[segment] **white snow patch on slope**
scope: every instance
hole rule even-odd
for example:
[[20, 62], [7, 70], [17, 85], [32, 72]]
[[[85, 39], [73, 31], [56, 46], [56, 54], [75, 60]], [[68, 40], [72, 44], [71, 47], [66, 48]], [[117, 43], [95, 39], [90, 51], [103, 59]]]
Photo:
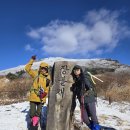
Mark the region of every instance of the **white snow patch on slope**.
[[[99, 122], [101, 125], [108, 126], [112, 127], [118, 130], [130, 130], [130, 103], [125, 102], [121, 103], [119, 103], [113, 102], [110, 106], [108, 102], [108, 101], [103, 100], [100, 98], [98, 98], [97, 114], [98, 116]], [[26, 121], [28, 116], [29, 106], [29, 102], [24, 102], [22, 103], [12, 104], [10, 105], [0, 106], [0, 130], [27, 130], [27, 121]], [[76, 119], [80, 121], [80, 112], [79, 105], [77, 105], [75, 113]]]

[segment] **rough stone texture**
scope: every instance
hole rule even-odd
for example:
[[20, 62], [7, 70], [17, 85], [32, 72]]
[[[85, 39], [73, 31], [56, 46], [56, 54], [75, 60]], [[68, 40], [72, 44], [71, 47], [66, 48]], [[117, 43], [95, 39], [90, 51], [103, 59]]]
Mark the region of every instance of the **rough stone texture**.
[[81, 123], [76, 121], [75, 118], [73, 121], [72, 118], [70, 116], [70, 112], [72, 100], [72, 93], [70, 90], [71, 85], [72, 87], [73, 80], [71, 74], [72, 69], [76, 63], [74, 62], [61, 61], [59, 62], [55, 62], [55, 63], [52, 70], [52, 82], [53, 82], [51, 90], [50, 88], [49, 101], [49, 105], [47, 121], [47, 126], [46, 130], [90, 130], [81, 124], [83, 123]]
[[74, 127], [72, 127], [73, 129], [71, 130], [90, 130], [86, 125], [81, 123], [82, 122], [79, 122], [74, 119], [74, 122], [72, 126]]
[[53, 83], [52, 87], [50, 91], [49, 100], [49, 107], [47, 121], [47, 130], [72, 130], [72, 125], [70, 117], [70, 111], [72, 99], [72, 92], [70, 91], [70, 87], [71, 87], [73, 82], [71, 74], [72, 69], [74, 65], [74, 62], [71, 62], [63, 61], [61, 62], [56, 62], [54, 65]]

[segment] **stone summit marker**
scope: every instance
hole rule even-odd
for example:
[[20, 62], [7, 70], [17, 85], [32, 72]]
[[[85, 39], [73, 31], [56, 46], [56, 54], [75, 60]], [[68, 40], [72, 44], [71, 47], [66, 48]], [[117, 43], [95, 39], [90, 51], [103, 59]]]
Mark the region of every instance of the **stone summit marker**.
[[60, 62], [55, 62], [54, 67], [53, 65], [52, 76], [52, 86], [50, 90], [49, 99], [48, 113], [47, 120], [47, 126], [46, 130], [87, 130], [89, 129], [85, 127], [79, 122], [73, 122], [72, 124], [72, 118], [71, 120], [70, 114], [72, 99], [72, 93], [70, 90], [71, 85], [72, 87], [73, 81], [71, 74], [73, 68], [76, 63], [74, 62], [62, 61], [58, 61]]
[[73, 80], [71, 74], [72, 69], [74, 66], [75, 65], [74, 62], [60, 61], [61, 62], [56, 62], [53, 67], [53, 84], [51, 90], [50, 88], [49, 101], [49, 105], [47, 121], [47, 130], [72, 130], [72, 125], [70, 117], [70, 112], [72, 100], [72, 92], [70, 90], [71, 85], [72, 87]]

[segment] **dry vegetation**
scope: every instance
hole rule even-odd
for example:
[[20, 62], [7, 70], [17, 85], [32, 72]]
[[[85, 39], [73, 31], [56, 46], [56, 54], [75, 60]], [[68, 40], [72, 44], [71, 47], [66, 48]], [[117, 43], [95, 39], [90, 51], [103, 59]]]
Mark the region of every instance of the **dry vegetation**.
[[99, 97], [100, 96], [104, 96], [105, 98], [105, 99], [109, 100], [110, 104], [113, 101], [130, 101], [130, 74], [128, 73], [123, 72], [119, 73], [107, 73], [100, 75], [97, 76], [100, 77], [104, 82], [102, 83], [98, 81], [97, 80], [96, 89]]
[[[102, 83], [96, 80], [96, 91], [98, 95], [98, 96], [102, 96], [111, 103], [113, 101], [130, 101], [130, 74], [122, 72], [117, 74], [112, 72], [110, 72], [108, 73], [101, 74], [96, 76], [100, 78], [105, 82]], [[13, 79], [14, 80], [9, 80], [5, 77], [4, 76], [0, 76], [0, 104], [8, 104], [14, 102], [23, 101], [27, 100], [28, 96], [27, 95], [29, 91], [32, 84], [32, 79], [28, 77]]]
[[28, 78], [22, 78], [11, 80], [9, 80], [10, 81], [4, 83], [5, 80], [7, 80], [4, 76], [3, 78], [0, 78], [1, 79], [0, 82], [0, 104], [7, 104], [20, 101], [24, 101], [27, 100], [27, 93], [29, 92], [31, 84], [32, 84], [32, 79]]

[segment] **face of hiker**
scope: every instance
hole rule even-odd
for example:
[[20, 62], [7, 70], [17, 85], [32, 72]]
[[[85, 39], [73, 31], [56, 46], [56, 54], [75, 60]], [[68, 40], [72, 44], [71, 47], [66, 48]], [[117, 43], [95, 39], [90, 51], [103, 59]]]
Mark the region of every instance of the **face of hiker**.
[[48, 73], [47, 72], [46, 68], [42, 67], [40, 69], [40, 73], [44, 75], [44, 74]]
[[75, 75], [78, 76], [81, 74], [81, 70], [79, 69], [75, 69], [74, 72]]

